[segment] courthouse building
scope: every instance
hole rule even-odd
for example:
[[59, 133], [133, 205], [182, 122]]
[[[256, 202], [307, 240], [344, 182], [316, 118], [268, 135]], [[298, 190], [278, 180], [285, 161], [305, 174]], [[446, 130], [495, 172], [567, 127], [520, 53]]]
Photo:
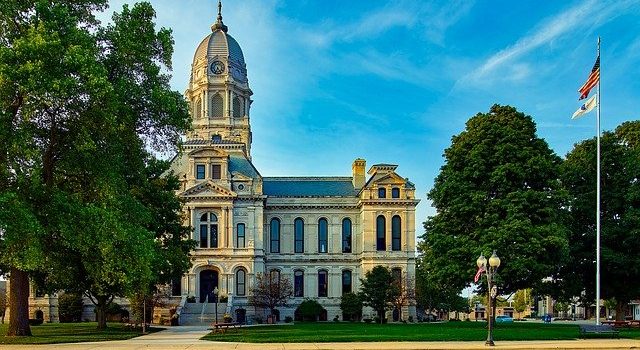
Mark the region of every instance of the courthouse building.
[[[218, 315], [227, 312], [240, 321], [261, 315], [263, 311], [249, 306], [249, 296], [258, 274], [278, 274], [288, 279], [295, 288], [289, 307], [279, 309], [280, 317], [293, 316], [295, 308], [306, 298], [317, 300], [326, 310], [323, 319], [342, 318], [339, 306], [342, 294], [359, 290], [361, 277], [376, 265], [386, 266], [405, 283], [414, 283], [416, 247], [415, 236], [415, 208], [419, 201], [415, 197], [415, 185], [396, 173], [397, 164], [374, 164], [366, 171], [365, 159], [354, 159], [351, 176], [327, 177], [264, 177], [252, 163], [251, 96], [248, 69], [239, 43], [231, 36], [223, 23], [219, 3], [217, 21], [195, 50], [188, 87], [184, 95], [189, 103], [193, 126], [184, 143], [182, 152], [172, 160], [171, 170], [182, 180], [178, 195], [185, 200], [186, 224], [193, 228], [191, 238], [198, 242], [192, 254], [192, 266], [180, 281], [175, 281], [171, 287], [172, 305], [178, 306], [183, 324], [210, 321], [215, 290], [225, 303], [219, 306]], [[46, 321], [56, 321], [56, 314], [49, 305], [57, 304], [53, 297], [32, 295], [30, 305], [44, 312]], [[415, 307], [407, 306], [400, 310], [404, 319], [411, 315], [415, 317]], [[87, 317], [93, 316], [93, 311], [85, 310]]]

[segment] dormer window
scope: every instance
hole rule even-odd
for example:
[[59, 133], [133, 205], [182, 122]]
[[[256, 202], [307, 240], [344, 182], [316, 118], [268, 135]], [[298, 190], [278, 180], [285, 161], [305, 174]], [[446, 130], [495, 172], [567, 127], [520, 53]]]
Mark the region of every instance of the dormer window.
[[386, 189], [384, 188], [379, 188], [378, 191], [378, 198], [386, 198]]
[[396, 187], [394, 188], [392, 188], [392, 198], [400, 198], [400, 189]]
[[211, 178], [214, 179], [221, 179], [221, 165], [219, 164], [213, 164], [212, 167], [212, 174]]
[[196, 167], [196, 179], [205, 179], [205, 165], [203, 164], [197, 164]]

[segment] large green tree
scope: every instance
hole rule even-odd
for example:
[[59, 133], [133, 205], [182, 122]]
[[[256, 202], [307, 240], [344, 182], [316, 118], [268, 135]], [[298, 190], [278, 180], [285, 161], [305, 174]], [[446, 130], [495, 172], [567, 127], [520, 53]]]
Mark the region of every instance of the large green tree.
[[[640, 256], [636, 250], [640, 237], [640, 121], [632, 121], [621, 124], [614, 132], [604, 132], [601, 138], [601, 278], [601, 299], [617, 299], [616, 314], [620, 320], [624, 315], [624, 309], [630, 299], [637, 298], [640, 294]], [[558, 280], [558, 293], [566, 299], [576, 296], [584, 296], [586, 304], [591, 304], [595, 299], [596, 208], [596, 138], [577, 143], [567, 156], [562, 168], [562, 181], [570, 196], [570, 224], [571, 258], [561, 269]]]
[[[561, 160], [536, 133], [536, 126], [532, 118], [509, 106], [493, 105], [488, 113], [479, 113], [468, 120], [464, 131], [452, 138], [452, 145], [444, 151], [445, 162], [428, 196], [437, 212], [425, 222], [426, 232], [421, 243], [425, 261], [429, 262], [428, 273], [438, 284], [457, 291], [471, 284], [476, 270], [476, 259], [482, 252], [486, 255], [495, 250], [502, 259], [498, 277], [499, 294], [508, 294], [540, 283], [543, 278], [550, 276], [558, 264], [567, 258], [567, 231], [562, 221], [563, 198], [558, 179]], [[484, 283], [478, 286], [484, 291]]]
[[385, 321], [385, 311], [393, 307], [393, 301], [397, 299], [401, 292], [397, 283], [395, 283], [393, 275], [389, 269], [381, 265], [377, 265], [371, 270], [366, 272], [364, 279], [361, 279], [361, 289], [360, 294], [364, 305], [368, 306], [375, 310], [378, 316], [380, 324]]
[[0, 193], [0, 248], [0, 269], [10, 273], [11, 315], [9, 335], [29, 335], [27, 302], [30, 277], [50, 289], [59, 288], [84, 292], [97, 304], [99, 327], [106, 327], [104, 310], [114, 296], [125, 295], [175, 276], [187, 267], [190, 242], [183, 242], [185, 228], [181, 226], [180, 204], [172, 192], [178, 187], [176, 178], [159, 176], [168, 168], [166, 162], [158, 162], [150, 151], [174, 151], [180, 134], [188, 128], [189, 120], [185, 101], [179, 93], [171, 90], [168, 85], [172, 42], [170, 31], [165, 29], [155, 30], [155, 13], [149, 3], [141, 3], [115, 14], [111, 25], [104, 27], [97, 26], [93, 13], [106, 7], [105, 0], [55, 1], [36, 0], [28, 1], [9, 0], [0, 3]]

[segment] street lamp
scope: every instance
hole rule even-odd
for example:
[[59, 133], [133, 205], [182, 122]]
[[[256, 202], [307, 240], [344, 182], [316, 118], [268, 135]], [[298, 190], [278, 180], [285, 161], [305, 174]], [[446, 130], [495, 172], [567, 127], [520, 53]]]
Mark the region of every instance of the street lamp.
[[478, 257], [477, 261], [477, 265], [480, 270], [485, 272], [487, 276], [488, 289], [489, 293], [488, 304], [487, 316], [488, 324], [488, 336], [485, 345], [490, 346], [495, 346], [493, 339], [492, 333], [493, 329], [493, 324], [491, 315], [492, 309], [492, 299], [495, 299], [497, 292], [497, 287], [494, 283], [494, 277], [497, 270], [500, 265], [500, 258], [496, 255], [496, 251], [494, 249], [492, 256], [488, 260], [488, 265], [487, 260], [482, 254]]
[[217, 319], [218, 311], [218, 295], [219, 291], [217, 287], [215, 287], [213, 291], [214, 295], [215, 305], [215, 322], [217, 325], [218, 321], [218, 317]]

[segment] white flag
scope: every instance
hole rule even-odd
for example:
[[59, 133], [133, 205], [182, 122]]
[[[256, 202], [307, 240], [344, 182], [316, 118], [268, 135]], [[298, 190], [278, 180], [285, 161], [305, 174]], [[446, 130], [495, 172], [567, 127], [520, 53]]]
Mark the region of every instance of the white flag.
[[576, 119], [588, 113], [593, 110], [593, 108], [597, 106], [596, 99], [597, 94], [595, 94], [589, 99], [573, 114], [572, 119]]

